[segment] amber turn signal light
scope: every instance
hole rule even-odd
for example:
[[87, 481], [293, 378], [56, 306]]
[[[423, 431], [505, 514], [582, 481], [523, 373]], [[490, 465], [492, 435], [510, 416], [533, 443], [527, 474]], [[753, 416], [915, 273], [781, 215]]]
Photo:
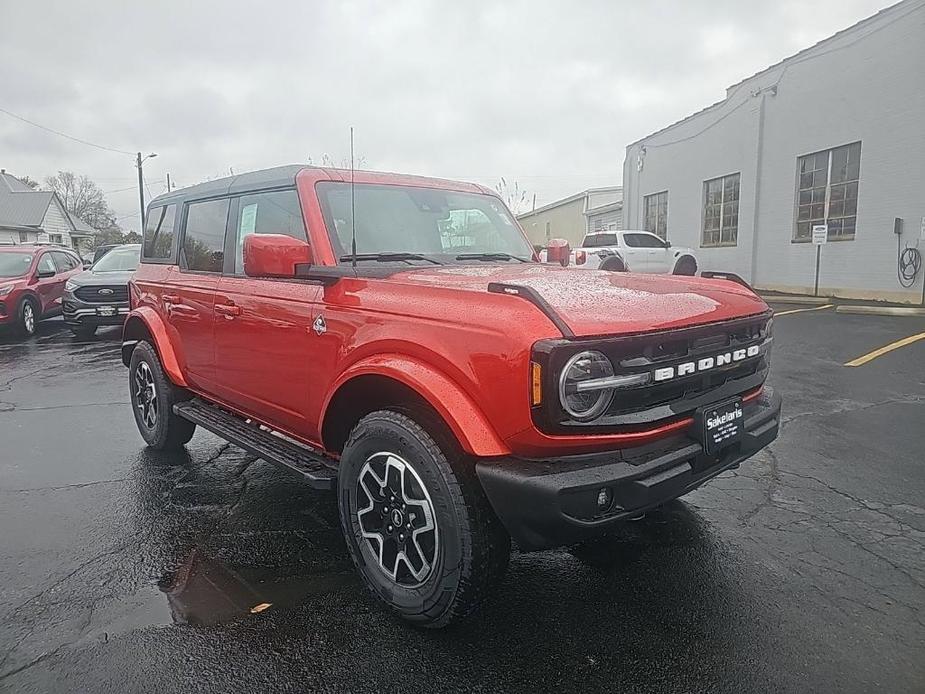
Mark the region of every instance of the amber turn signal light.
[[542, 369], [539, 363], [531, 362], [531, 405], [536, 406], [542, 404]]

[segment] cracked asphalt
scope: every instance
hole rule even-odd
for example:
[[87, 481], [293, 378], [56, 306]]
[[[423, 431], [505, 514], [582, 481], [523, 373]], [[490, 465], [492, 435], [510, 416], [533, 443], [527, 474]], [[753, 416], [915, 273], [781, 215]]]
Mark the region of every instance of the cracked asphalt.
[[58, 320], [42, 323], [38, 337], [24, 344], [0, 335], [0, 692], [514, 691], [801, 692], [925, 692], [925, 341], [903, 348], [856, 369], [843, 363], [898, 338], [925, 331], [924, 319], [840, 315], [823, 310], [778, 317], [771, 382], [784, 396], [785, 417], [780, 439], [749, 462], [627, 528], [605, 552], [580, 560], [564, 550], [514, 555], [504, 585], [474, 620], [438, 634], [409, 628], [389, 617], [364, 593], [345, 552], [333, 497], [301, 487], [287, 475], [200, 430], [182, 455], [160, 455], [144, 449], [127, 403], [127, 374], [119, 360], [119, 331], [106, 331], [87, 343], [74, 340]]

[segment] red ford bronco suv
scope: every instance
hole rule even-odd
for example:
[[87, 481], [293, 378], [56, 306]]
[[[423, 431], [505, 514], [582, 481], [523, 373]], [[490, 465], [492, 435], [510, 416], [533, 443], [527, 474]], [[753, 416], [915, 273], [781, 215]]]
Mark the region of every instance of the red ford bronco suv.
[[437, 628], [473, 611], [505, 571], [512, 537], [524, 551], [598, 539], [615, 525], [686, 493], [768, 445], [778, 434], [780, 397], [767, 387], [772, 311], [749, 288], [726, 279], [654, 276], [582, 270], [542, 264], [500, 198], [483, 186], [392, 174], [344, 171], [291, 165], [232, 177], [170, 192], [150, 202], [140, 264], [130, 286], [131, 312], [124, 327], [123, 361], [128, 368], [132, 407], [141, 436], [155, 449], [180, 448], [200, 425], [259, 457], [289, 469], [315, 488], [336, 490], [343, 530], [352, 557], [369, 588], [403, 618]]

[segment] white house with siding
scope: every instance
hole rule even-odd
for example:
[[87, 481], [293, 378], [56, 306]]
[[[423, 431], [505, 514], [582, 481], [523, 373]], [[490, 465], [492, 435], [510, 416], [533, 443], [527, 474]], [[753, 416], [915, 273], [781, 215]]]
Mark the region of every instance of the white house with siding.
[[[624, 223], [629, 228], [647, 228], [680, 245], [696, 248], [701, 269], [733, 271], [760, 288], [798, 293], [814, 292], [816, 250], [811, 241], [813, 225], [826, 225], [827, 243], [820, 247], [818, 286], [819, 295], [915, 302], [925, 302], [922, 271], [912, 283], [899, 281], [896, 268], [900, 250], [915, 245], [925, 254], [925, 0], [904, 0], [728, 88], [724, 100], [627, 146], [624, 167]], [[902, 235], [893, 234], [895, 218], [901, 219]]]
[[56, 194], [50, 191], [36, 191], [15, 177], [0, 168], [0, 244], [41, 243], [53, 243], [84, 251], [91, 245], [95, 231], [84, 222], [67, 211]]

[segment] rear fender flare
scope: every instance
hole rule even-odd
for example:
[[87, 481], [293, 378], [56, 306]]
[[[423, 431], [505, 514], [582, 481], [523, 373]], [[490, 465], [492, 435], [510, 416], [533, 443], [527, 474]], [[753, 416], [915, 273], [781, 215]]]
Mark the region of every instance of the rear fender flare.
[[160, 359], [162, 367], [172, 383], [181, 387], [186, 387], [187, 383], [183, 375], [181, 364], [169, 335], [167, 326], [155, 310], [147, 306], [143, 306], [134, 309], [128, 316], [123, 328], [122, 359], [123, 363], [128, 366], [134, 346], [141, 339], [151, 339]]
[[326, 417], [329, 405], [340, 388], [356, 377], [366, 375], [376, 375], [391, 378], [414, 390], [438, 413], [453, 433], [463, 450], [477, 456], [498, 456], [510, 454], [510, 450], [498, 436], [482, 411], [454, 381], [438, 370], [423, 362], [403, 355], [393, 354], [381, 354], [363, 359], [352, 365], [339, 376], [330, 389], [324, 401], [322, 411]]

